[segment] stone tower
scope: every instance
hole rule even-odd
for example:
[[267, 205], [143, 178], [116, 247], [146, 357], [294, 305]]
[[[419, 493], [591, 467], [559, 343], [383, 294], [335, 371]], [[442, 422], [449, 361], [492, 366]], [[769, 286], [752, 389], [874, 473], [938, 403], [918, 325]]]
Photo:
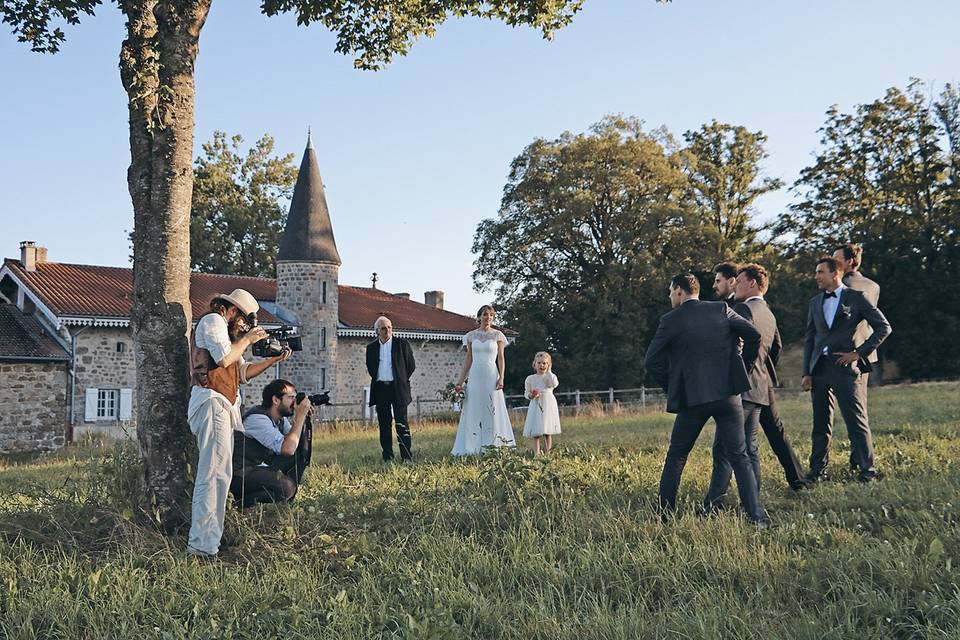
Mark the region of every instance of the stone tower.
[[302, 335], [303, 350], [281, 364], [281, 377], [290, 380], [299, 390], [314, 393], [323, 390], [331, 390], [331, 401], [336, 402], [336, 382], [338, 303], [338, 274], [341, 261], [336, 245], [314, 148], [309, 135], [302, 160], [277, 258], [277, 304], [296, 315]]

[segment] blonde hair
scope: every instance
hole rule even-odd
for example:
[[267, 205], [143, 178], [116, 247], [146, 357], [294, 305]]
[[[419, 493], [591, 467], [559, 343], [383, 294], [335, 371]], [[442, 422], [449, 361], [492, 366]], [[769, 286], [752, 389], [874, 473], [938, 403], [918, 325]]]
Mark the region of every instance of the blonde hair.
[[535, 354], [532, 364], [533, 369], [536, 370], [536, 363], [541, 357], [548, 361], [552, 366], [552, 357], [549, 352], [540, 351]]

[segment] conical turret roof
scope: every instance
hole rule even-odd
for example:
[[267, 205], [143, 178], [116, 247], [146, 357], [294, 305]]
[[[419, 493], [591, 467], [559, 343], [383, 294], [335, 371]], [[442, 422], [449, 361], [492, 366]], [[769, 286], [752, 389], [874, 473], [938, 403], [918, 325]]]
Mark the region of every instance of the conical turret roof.
[[331, 222], [317, 160], [309, 133], [308, 140], [301, 164], [284, 232], [280, 244], [277, 261], [321, 262], [341, 264], [341, 260], [336, 246]]

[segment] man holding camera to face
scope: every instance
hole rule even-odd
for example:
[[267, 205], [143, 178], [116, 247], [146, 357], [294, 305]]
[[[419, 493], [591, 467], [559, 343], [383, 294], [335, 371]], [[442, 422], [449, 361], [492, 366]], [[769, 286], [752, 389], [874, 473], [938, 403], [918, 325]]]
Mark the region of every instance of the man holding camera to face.
[[244, 350], [267, 336], [263, 328], [255, 326], [259, 305], [250, 293], [242, 289], [236, 289], [229, 294], [219, 294], [210, 302], [210, 311], [199, 319], [191, 339], [191, 394], [188, 407], [188, 420], [192, 433], [196, 436], [199, 453], [192, 504], [191, 526], [188, 541], [188, 553], [203, 557], [212, 557], [218, 553], [223, 530], [225, 508], [232, 477], [233, 430], [242, 431], [239, 385], [248, 382], [273, 365], [289, 357], [291, 351], [285, 350], [279, 355], [254, 363], [247, 363], [243, 357]]
[[318, 399], [322, 401], [322, 397], [299, 394], [293, 384], [283, 379], [276, 379], [267, 385], [263, 391], [261, 404], [247, 411], [243, 419], [244, 432], [235, 432], [234, 437], [232, 493], [241, 508], [247, 508], [257, 503], [272, 503], [288, 502], [294, 498], [309, 460], [310, 447], [308, 423], [313, 406], [312, 400]]

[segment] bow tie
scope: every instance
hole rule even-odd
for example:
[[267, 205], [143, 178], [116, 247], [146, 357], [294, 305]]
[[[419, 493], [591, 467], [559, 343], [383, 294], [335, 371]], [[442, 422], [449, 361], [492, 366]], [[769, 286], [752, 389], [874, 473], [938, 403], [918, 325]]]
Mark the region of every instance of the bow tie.
[[831, 298], [836, 298], [837, 296], [836, 292], [830, 292], [824, 291], [823, 294], [824, 299]]

